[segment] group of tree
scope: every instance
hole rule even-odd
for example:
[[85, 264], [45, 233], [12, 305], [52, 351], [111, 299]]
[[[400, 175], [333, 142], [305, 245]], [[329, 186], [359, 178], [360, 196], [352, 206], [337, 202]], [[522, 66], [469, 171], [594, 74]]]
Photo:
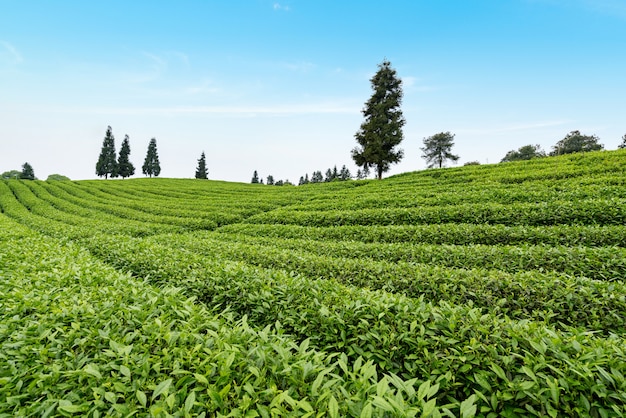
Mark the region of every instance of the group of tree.
[[[549, 156], [555, 156], [581, 152], [598, 151], [604, 149], [604, 145], [599, 143], [599, 138], [594, 135], [583, 135], [580, 131], [576, 130], [570, 132], [561, 140], [554, 145], [551, 152], [547, 154], [543, 151], [539, 145], [526, 145], [516, 150], [510, 150], [500, 162], [508, 162], [534, 159]], [[621, 149], [626, 148], [626, 133], [622, 138], [622, 143], [617, 147]]]
[[[274, 175], [268, 175], [266, 179], [266, 183], [265, 184], [270, 185], [280, 186], [289, 185], [294, 185], [288, 180], [275, 180], [273, 176]], [[264, 184], [263, 179], [259, 177], [258, 172], [255, 170], [252, 177], [251, 182], [253, 184]]]
[[309, 179], [308, 173], [304, 175], [306, 176], [301, 176], [298, 184], [301, 185], [313, 183], [319, 183], [337, 181], [344, 181], [351, 180], [352, 176], [348, 168], [344, 164], [340, 170], [337, 169], [337, 166], [334, 166], [333, 169], [327, 169], [324, 176], [321, 171], [314, 171]]
[[[116, 155], [115, 140], [113, 135], [111, 126], [108, 126], [103, 142], [101, 152], [98, 160], [96, 164], [96, 174], [100, 177], [105, 177], [105, 179], [119, 177], [126, 178], [135, 174], [135, 166], [129, 161], [130, 151], [129, 137], [127, 134], [122, 143], [118, 158]], [[149, 143], [147, 154], [142, 167], [143, 174], [151, 177], [159, 175], [161, 170], [157, 150], [156, 139], [152, 138]]]
[[22, 166], [22, 171], [16, 170], [12, 170], [2, 173], [1, 178], [4, 180], [14, 179], [29, 180], [36, 180], [33, 167], [26, 161]]

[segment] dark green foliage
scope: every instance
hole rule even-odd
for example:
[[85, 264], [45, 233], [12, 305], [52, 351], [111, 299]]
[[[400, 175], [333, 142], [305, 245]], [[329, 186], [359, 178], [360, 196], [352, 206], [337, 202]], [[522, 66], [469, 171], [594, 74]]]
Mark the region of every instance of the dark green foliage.
[[127, 178], [135, 174], [135, 169], [134, 165], [130, 162], [129, 158], [130, 152], [129, 137], [130, 136], [126, 135], [122, 143], [121, 148], [119, 153], [118, 164], [118, 175], [123, 178]]
[[454, 145], [454, 135], [449, 132], [442, 132], [434, 135], [423, 140], [424, 146], [420, 148], [423, 152], [422, 158], [426, 160], [429, 168], [437, 167], [442, 168], [445, 162], [449, 160], [456, 162], [459, 158], [459, 156], [452, 154], [451, 150]]
[[362, 111], [365, 119], [355, 137], [359, 145], [352, 150], [352, 156], [357, 166], [367, 169], [371, 167], [376, 170], [377, 178], [381, 179], [383, 173], [389, 170], [391, 164], [399, 162], [403, 156], [403, 150], [395, 148], [403, 141], [403, 134], [402, 129], [405, 123], [402, 112], [400, 108], [402, 99], [402, 82], [397, 76], [389, 61], [385, 60], [379, 65], [379, 69], [371, 80], [372, 88], [374, 92], [371, 98], [366, 102], [365, 107]]
[[144, 163], [142, 167], [142, 171], [144, 175], [148, 175], [150, 177], [154, 176], [157, 177], [160, 173], [161, 169], [158, 156], [157, 149], [156, 139], [152, 138], [149, 143], [146, 157]]
[[339, 180], [344, 181], [350, 180], [352, 176], [348, 168], [344, 165], [343, 165], [340, 172], [338, 176]]
[[274, 177], [272, 175], [268, 175], [266, 182], [267, 185], [274, 185]]
[[311, 182], [312, 183], [320, 183], [324, 181], [324, 178], [321, 171], [316, 171], [312, 173]]
[[513, 150], [509, 151], [501, 161], [502, 162], [508, 162], [526, 160], [530, 160], [534, 158], [540, 158], [546, 156], [545, 152], [541, 149], [540, 145], [526, 145], [516, 150], [518, 151]]
[[195, 176], [196, 179], [208, 179], [208, 172], [206, 164], [206, 159], [204, 151], [203, 153], [202, 151], [200, 159], [198, 160], [198, 164], [196, 169]]
[[46, 181], [70, 181], [70, 178], [66, 176], [58, 174], [52, 174], [50, 175], [49, 175]]
[[20, 176], [20, 179], [27, 180], [35, 180], [35, 176], [33, 167], [27, 162], [23, 164], [22, 169]]
[[599, 151], [603, 149], [603, 145], [598, 143], [599, 139], [596, 135], [583, 135], [577, 130], [569, 132], [564, 139], [560, 140], [557, 144], [553, 146], [553, 151], [549, 154], [552, 156], [581, 152]]
[[1, 178], [4, 180], [15, 179], [19, 179], [21, 175], [22, 172], [18, 170], [11, 170], [2, 173]]
[[257, 171], [255, 170], [253, 174], [253, 176], [251, 182], [253, 184], [258, 184], [259, 182], [259, 177]]
[[103, 142], [100, 155], [96, 165], [96, 172], [97, 176], [106, 178], [107, 180], [109, 176], [113, 177], [117, 177], [117, 165], [114, 138], [111, 126], [108, 126]]
[[618, 145], [618, 149], [626, 149], [626, 134], [624, 134], [622, 138], [622, 143]]

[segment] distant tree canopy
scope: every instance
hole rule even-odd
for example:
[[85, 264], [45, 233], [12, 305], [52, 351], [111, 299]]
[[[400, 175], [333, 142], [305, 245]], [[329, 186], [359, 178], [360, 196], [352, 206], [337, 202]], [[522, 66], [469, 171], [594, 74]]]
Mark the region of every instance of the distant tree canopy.
[[70, 181], [70, 178], [66, 176], [58, 174], [51, 174], [47, 177], [47, 181]]
[[560, 140], [557, 144], [553, 146], [553, 150], [550, 153], [551, 156], [561, 155], [579, 152], [585, 152], [603, 150], [603, 145], [598, 143], [599, 139], [596, 135], [583, 135], [577, 130], [569, 132], [564, 139]]
[[147, 154], [142, 167], [142, 171], [144, 175], [148, 175], [150, 177], [154, 176], [157, 177], [160, 173], [161, 169], [158, 156], [156, 139], [152, 138], [149, 143]]
[[203, 151], [199, 160], [198, 159], [198, 164], [196, 169], [195, 176], [196, 179], [208, 179], [208, 170], [206, 164], [206, 159], [204, 151]]
[[619, 146], [618, 144], [618, 149], [626, 149], [626, 134], [624, 134], [622, 138], [622, 142]]
[[130, 136], [126, 135], [122, 143], [117, 164], [117, 172], [116, 174], [123, 178], [131, 177], [135, 173], [135, 169], [134, 165], [130, 162], [129, 158], [130, 152], [129, 137]]
[[266, 184], [269, 185], [274, 185], [274, 177], [272, 175], [268, 175], [266, 180]]
[[111, 126], [108, 126], [103, 142], [100, 155], [96, 165], [96, 174], [100, 177], [104, 176], [107, 180], [109, 176], [116, 177], [117, 175], [117, 165], [114, 138]]
[[35, 176], [33, 167], [27, 162], [25, 162], [22, 167], [22, 170], [20, 175], [20, 179], [27, 180], [35, 180]]
[[255, 170], [253, 174], [253, 176], [251, 182], [253, 184], [259, 184], [260, 181], [259, 180], [258, 172]]
[[9, 170], [11, 171], [6, 171], [2, 173], [1, 177], [3, 180], [14, 179], [19, 179], [21, 175], [22, 172], [19, 170]]
[[403, 128], [405, 121], [400, 107], [402, 99], [402, 82], [397, 76], [389, 61], [385, 60], [379, 65], [379, 69], [370, 81], [374, 92], [362, 111], [365, 120], [355, 135], [358, 145], [352, 151], [352, 156], [357, 166], [366, 169], [373, 167], [376, 171], [377, 178], [381, 179], [383, 173], [389, 170], [391, 164], [399, 162], [403, 156], [403, 150], [395, 148], [403, 141]]
[[513, 150], [509, 151], [501, 161], [502, 162], [511, 162], [516, 161], [527, 160], [544, 157], [546, 156], [545, 152], [541, 149], [540, 145], [526, 145], [516, 150], [518, 151]]
[[420, 148], [423, 152], [422, 158], [426, 160], [429, 168], [437, 167], [441, 168], [448, 159], [455, 162], [459, 159], [459, 156], [452, 154], [451, 150], [454, 144], [454, 135], [449, 132], [442, 132], [434, 135], [423, 140], [424, 146]]

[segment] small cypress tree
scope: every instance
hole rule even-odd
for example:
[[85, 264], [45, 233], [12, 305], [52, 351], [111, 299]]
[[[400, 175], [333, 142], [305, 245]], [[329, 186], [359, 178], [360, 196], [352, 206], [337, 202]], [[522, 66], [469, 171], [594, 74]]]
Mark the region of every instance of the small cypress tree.
[[253, 184], [257, 184], [259, 183], [259, 179], [257, 171], [255, 170], [253, 174], [253, 176], [251, 182]]
[[27, 162], [25, 162], [22, 167], [22, 170], [20, 175], [20, 179], [27, 180], [35, 180], [35, 176], [33, 167]]
[[117, 177], [117, 165], [114, 138], [111, 126], [108, 126], [103, 142], [101, 152], [96, 167], [96, 174], [100, 177], [104, 176], [107, 180], [110, 174], [111, 177]]
[[148, 148], [147, 153], [142, 169], [143, 174], [151, 177], [154, 175], [156, 178], [160, 173], [161, 169], [158, 156], [157, 149], [156, 138], [151, 138]]
[[125, 178], [129, 177], [135, 174], [135, 170], [134, 165], [129, 161], [130, 149], [129, 141], [129, 137], [130, 136], [126, 135], [122, 143], [117, 164], [117, 173], [120, 177]]
[[203, 153], [202, 151], [200, 159], [198, 161], [198, 165], [195, 174], [195, 178], [198, 179], [208, 179], [208, 171], [206, 165], [206, 159], [204, 151]]

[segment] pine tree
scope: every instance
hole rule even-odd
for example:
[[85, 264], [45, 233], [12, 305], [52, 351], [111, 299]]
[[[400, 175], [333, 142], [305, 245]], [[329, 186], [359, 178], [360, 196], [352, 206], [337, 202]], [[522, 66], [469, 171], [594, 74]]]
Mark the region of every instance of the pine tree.
[[311, 182], [312, 183], [320, 183], [324, 181], [324, 178], [321, 171], [316, 171], [312, 173]]
[[108, 126], [104, 139], [100, 155], [96, 167], [96, 174], [100, 177], [104, 176], [107, 180], [110, 174], [111, 177], [117, 177], [117, 165], [114, 138], [111, 126]]
[[251, 182], [253, 184], [257, 184], [259, 183], [259, 179], [257, 171], [255, 170], [253, 174], [253, 176]]
[[268, 185], [274, 185], [274, 179], [272, 175], [268, 175], [266, 183]]
[[161, 169], [158, 156], [157, 149], [156, 138], [151, 138], [148, 148], [147, 153], [142, 169], [143, 174], [151, 177], [154, 175], [156, 178], [160, 173]]
[[346, 181], [351, 179], [351, 177], [352, 177], [350, 172], [345, 165], [343, 165], [339, 174], [339, 179], [342, 181]]
[[197, 179], [208, 179], [208, 171], [206, 165], [206, 159], [204, 151], [203, 153], [202, 151], [200, 159], [198, 161], [198, 165], [196, 170], [195, 177]]
[[125, 178], [129, 177], [135, 174], [135, 170], [134, 165], [129, 161], [130, 149], [129, 141], [129, 137], [130, 136], [126, 135], [122, 143], [117, 164], [117, 173], [120, 177]]
[[424, 147], [419, 148], [425, 153], [421, 156], [427, 161], [429, 169], [430, 168], [437, 166], [441, 168], [447, 159], [448, 160], [457, 161], [460, 157], [451, 153], [451, 149], [454, 144], [454, 135], [449, 132], [442, 132], [423, 139]]
[[381, 179], [383, 173], [389, 170], [391, 164], [399, 162], [403, 156], [403, 150], [395, 148], [403, 141], [402, 127], [406, 124], [400, 107], [402, 98], [402, 82], [397, 76], [389, 61], [385, 60], [379, 65], [379, 69], [370, 81], [374, 92], [371, 98], [366, 102], [365, 107], [362, 111], [365, 119], [355, 137], [359, 145], [352, 150], [352, 157], [357, 165], [366, 169], [372, 167], [376, 168], [377, 178]]
[[22, 170], [20, 174], [20, 179], [27, 180], [35, 180], [35, 176], [33, 167], [27, 162], [25, 162], [22, 167]]

